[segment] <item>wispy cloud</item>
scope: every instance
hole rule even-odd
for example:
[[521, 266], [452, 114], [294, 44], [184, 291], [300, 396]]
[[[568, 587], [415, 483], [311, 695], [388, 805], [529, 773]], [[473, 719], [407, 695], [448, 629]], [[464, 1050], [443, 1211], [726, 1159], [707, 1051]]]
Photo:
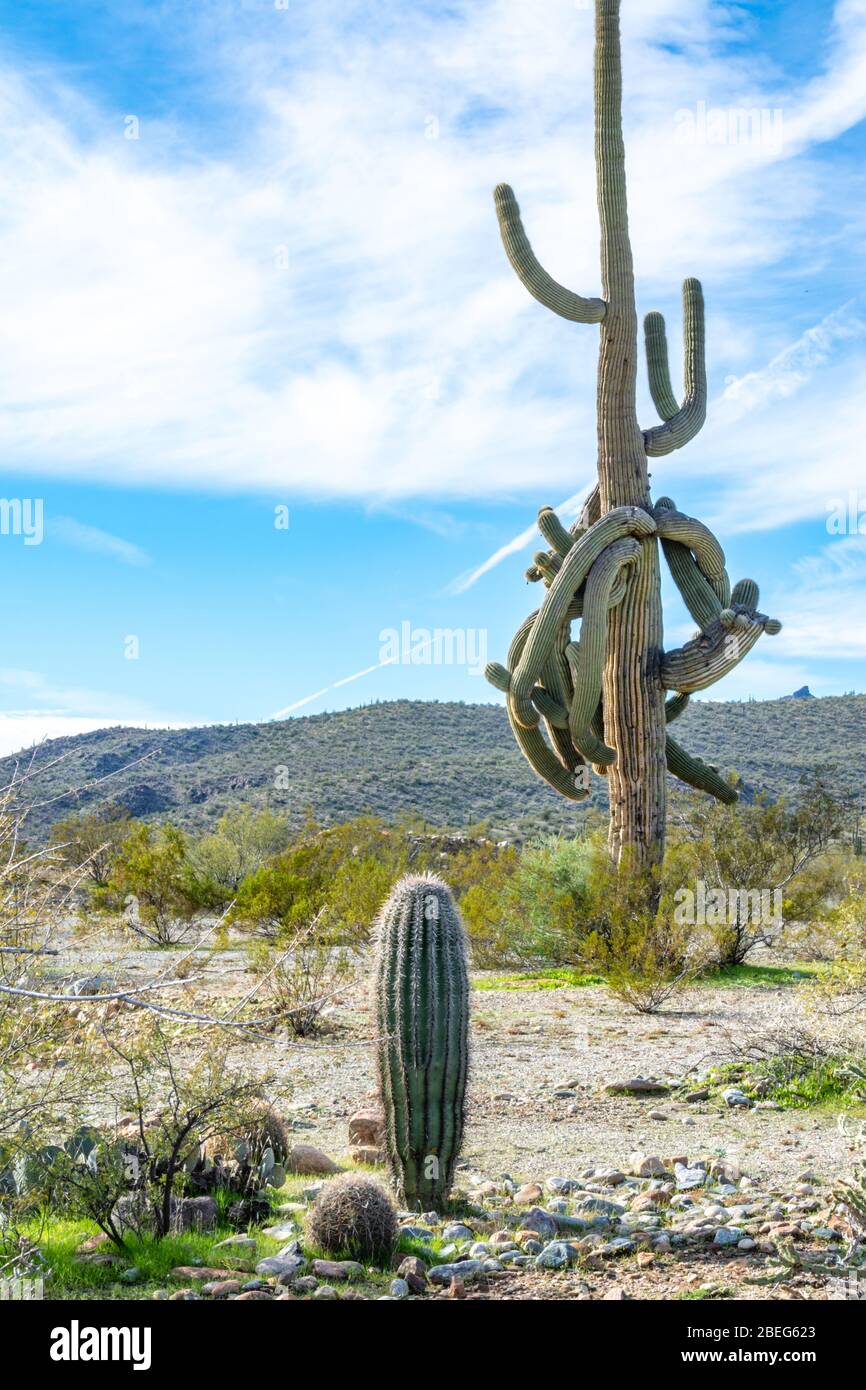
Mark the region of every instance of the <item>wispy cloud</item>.
[[100, 529], [80, 522], [72, 518], [61, 516], [47, 519], [46, 530], [49, 538], [54, 537], [64, 544], [81, 551], [109, 557], [135, 567], [147, 566], [150, 562], [150, 556], [138, 545]]

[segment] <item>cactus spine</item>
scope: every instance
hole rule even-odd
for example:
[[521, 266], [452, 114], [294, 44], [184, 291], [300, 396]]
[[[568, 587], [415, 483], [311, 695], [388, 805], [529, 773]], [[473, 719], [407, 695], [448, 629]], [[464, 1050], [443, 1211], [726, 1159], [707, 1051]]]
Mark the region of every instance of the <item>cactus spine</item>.
[[[599, 325], [600, 347], [597, 396], [598, 480], [577, 523], [568, 532], [550, 508], [541, 508], [539, 530], [552, 549], [536, 554], [526, 578], [546, 584], [546, 598], [517, 633], [506, 667], [492, 663], [487, 674], [497, 688], [507, 692], [508, 715], [519, 745], [536, 771], [567, 798], [583, 801], [589, 793], [589, 762], [609, 780], [610, 850], [618, 862], [627, 851], [634, 866], [649, 869], [662, 860], [665, 839], [666, 771], [726, 802], [737, 795], [716, 770], [690, 755], [666, 733], [666, 720], [683, 708], [690, 692], [703, 689], [730, 672], [762, 635], [778, 633], [781, 624], [757, 612], [758, 589], [750, 579], [731, 588], [722, 547], [704, 524], [676, 510], [669, 498], [651, 502], [647, 461], [683, 447], [700, 431], [706, 415], [705, 322], [701, 283], [691, 278], [684, 281], [684, 396], [680, 405], [671, 385], [664, 318], [656, 311], [646, 316], [644, 327], [650, 391], [662, 423], [642, 430], [636, 410], [637, 316], [627, 209], [619, 20], [620, 0], [596, 0], [595, 141], [603, 298], [584, 298], [558, 284], [540, 265], [527, 238], [513, 190], [501, 184], [493, 195], [505, 252], [520, 280], [541, 304], [571, 322]], [[659, 543], [685, 603], [701, 630], [695, 639], [676, 651], [663, 652]], [[581, 617], [583, 624], [579, 643], [572, 640], [571, 623]]]
[[418, 1210], [441, 1210], [447, 1201], [463, 1137], [465, 1096], [468, 1062], [468, 974], [463, 926], [449, 888], [439, 877], [427, 875], [400, 879], [384, 905], [379, 918], [375, 972], [376, 1054], [378, 1083], [385, 1120], [387, 1158], [395, 1187], [405, 1205]]

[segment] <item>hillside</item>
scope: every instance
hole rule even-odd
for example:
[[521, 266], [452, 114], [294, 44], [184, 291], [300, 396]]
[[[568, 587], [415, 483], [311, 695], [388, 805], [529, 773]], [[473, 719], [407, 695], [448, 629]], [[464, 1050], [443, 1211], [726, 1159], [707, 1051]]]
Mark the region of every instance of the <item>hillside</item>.
[[[193, 831], [207, 826], [231, 805], [268, 803], [299, 825], [311, 807], [319, 821], [334, 822], [368, 810], [390, 821], [402, 814], [417, 814], [433, 825], [458, 829], [485, 822], [491, 832], [505, 836], [574, 825], [579, 810], [565, 803], [533, 775], [515, 747], [502, 706], [400, 701], [272, 723], [173, 730], [108, 729], [44, 744], [36, 766], [46, 769], [28, 782], [28, 799], [35, 804], [27, 834], [35, 840], [72, 807], [119, 799], [134, 815], [149, 819], [170, 818]], [[866, 695], [745, 703], [693, 702], [677, 724], [677, 737], [692, 753], [743, 776], [747, 796], [763, 786], [772, 796], [795, 792], [801, 775], [817, 768], [835, 768], [837, 789], [859, 794], [866, 776]], [[604, 807], [604, 781], [596, 779], [592, 805]], [[68, 791], [113, 773], [107, 781], [70, 797]], [[15, 758], [2, 759], [4, 785], [13, 773]], [[127, 766], [148, 754], [144, 764]]]

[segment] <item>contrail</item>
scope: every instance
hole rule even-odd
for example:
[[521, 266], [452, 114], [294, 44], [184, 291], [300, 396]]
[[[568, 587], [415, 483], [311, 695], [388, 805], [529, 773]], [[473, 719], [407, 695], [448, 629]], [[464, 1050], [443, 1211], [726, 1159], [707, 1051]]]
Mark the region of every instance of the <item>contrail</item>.
[[[283, 718], [300, 708], [318, 699], [329, 692], [362, 678], [390, 664], [396, 664], [398, 658], [388, 657], [351, 675], [340, 679], [314, 693], [294, 702], [271, 715], [270, 719], [274, 720]], [[422, 651], [428, 646], [432, 645], [433, 638], [431, 638], [418, 644], [412, 648], [412, 654]]]
[[[538, 532], [537, 524], [534, 523], [497, 550], [475, 569], [459, 576], [450, 582], [444, 591], [451, 595], [462, 594], [470, 588], [485, 574], [497, 566], [503, 559], [524, 549]], [[554, 510], [563, 517], [572, 517], [580, 513], [587, 494], [595, 483], [589, 483], [580, 491], [559, 504]]]

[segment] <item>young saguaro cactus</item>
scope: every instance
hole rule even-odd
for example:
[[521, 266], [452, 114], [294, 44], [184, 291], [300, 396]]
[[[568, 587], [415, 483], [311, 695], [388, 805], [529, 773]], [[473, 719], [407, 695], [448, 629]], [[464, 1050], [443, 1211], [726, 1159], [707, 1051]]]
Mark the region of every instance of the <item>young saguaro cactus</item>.
[[[548, 506], [539, 512], [539, 529], [551, 549], [537, 553], [526, 577], [547, 587], [544, 601], [517, 631], [506, 666], [494, 662], [485, 672], [492, 685], [506, 693], [509, 719], [519, 745], [536, 772], [565, 797], [580, 802], [590, 795], [590, 767], [608, 778], [611, 853], [619, 863], [627, 852], [634, 867], [650, 869], [661, 861], [665, 847], [666, 772], [727, 802], [737, 795], [719, 773], [688, 753], [666, 733], [666, 722], [682, 710], [690, 693], [707, 688], [737, 665], [764, 632], [773, 635], [782, 625], [758, 612], [758, 585], [744, 579], [731, 590], [721, 546], [702, 523], [679, 512], [668, 498], [651, 501], [647, 461], [685, 446], [703, 426], [707, 401], [704, 308], [701, 284], [690, 277], [683, 285], [685, 361], [683, 401], [677, 401], [671, 384], [664, 318], [654, 311], [644, 321], [650, 392], [662, 423], [642, 430], [636, 410], [637, 317], [628, 223], [622, 115], [620, 0], [595, 0], [595, 152], [601, 239], [602, 298], [584, 298], [560, 285], [541, 267], [527, 238], [513, 190], [501, 184], [493, 194], [504, 247], [515, 272], [535, 299], [560, 316], [575, 323], [599, 325], [600, 343], [597, 396], [598, 480], [578, 521], [568, 531]], [[664, 653], [659, 544], [681, 595], [701, 631], [682, 648]], [[582, 620], [579, 642], [572, 639], [572, 622]]]
[[468, 977], [465, 938], [459, 914], [448, 886], [436, 876], [407, 876], [396, 884], [380, 913], [375, 968], [376, 1059], [378, 1084], [385, 1121], [387, 1158], [395, 1188], [404, 1204], [416, 1210], [441, 1210], [447, 1201], [462, 1141], [468, 1058]]

